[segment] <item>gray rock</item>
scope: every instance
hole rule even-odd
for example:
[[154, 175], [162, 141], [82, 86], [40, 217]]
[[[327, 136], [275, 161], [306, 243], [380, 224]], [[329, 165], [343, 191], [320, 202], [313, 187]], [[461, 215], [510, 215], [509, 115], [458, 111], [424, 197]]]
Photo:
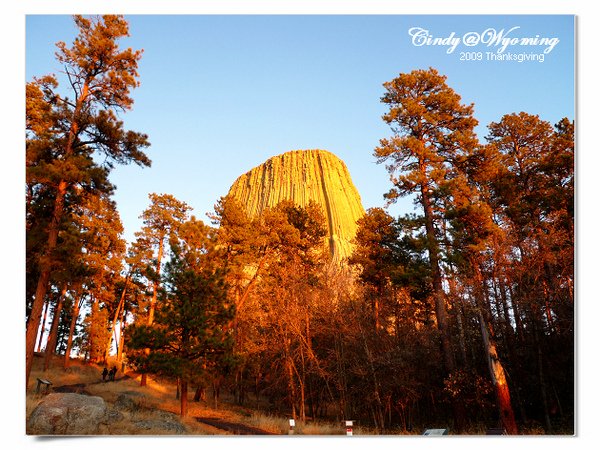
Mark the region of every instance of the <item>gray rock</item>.
[[165, 431], [169, 433], [178, 434], [185, 434], [187, 430], [184, 425], [176, 421], [161, 419], [152, 419], [148, 420], [140, 420], [132, 422], [135, 426], [142, 430], [152, 430], [154, 431], [158, 430]]
[[120, 393], [116, 400], [114, 404], [115, 408], [122, 410], [135, 411], [139, 410], [145, 405], [146, 401], [146, 397], [144, 394], [134, 391], [125, 391]]
[[185, 434], [187, 430], [184, 425], [181, 424], [179, 420], [179, 416], [170, 412], [159, 410], [155, 410], [153, 413], [153, 418], [133, 421], [133, 424], [140, 429], [144, 430], [161, 431], [173, 434]]
[[107, 420], [109, 423], [113, 423], [118, 422], [124, 420], [124, 414], [119, 411], [118, 410], [113, 408], [109, 408], [107, 412]]
[[30, 435], [93, 435], [99, 433], [100, 426], [107, 422], [107, 407], [103, 399], [99, 397], [83, 395], [72, 393], [53, 393], [46, 396], [42, 402], [34, 409], [27, 421], [26, 432]]

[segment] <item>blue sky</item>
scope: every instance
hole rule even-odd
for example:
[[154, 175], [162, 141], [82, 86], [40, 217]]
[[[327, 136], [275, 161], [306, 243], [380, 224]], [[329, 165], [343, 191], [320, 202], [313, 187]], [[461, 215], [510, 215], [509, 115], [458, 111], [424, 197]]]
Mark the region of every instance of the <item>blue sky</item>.
[[[433, 67], [448, 77], [447, 83], [461, 95], [465, 103], [474, 103], [479, 135], [483, 140], [487, 124], [511, 112], [526, 111], [554, 124], [564, 116], [574, 119], [574, 16], [399, 16], [262, 16], [128, 15], [131, 37], [121, 45], [145, 49], [139, 68], [141, 87], [134, 91], [134, 109], [122, 116], [127, 128], [147, 133], [152, 145], [147, 151], [154, 164], [148, 170], [133, 166], [115, 168], [111, 178], [117, 186], [115, 197], [129, 240], [140, 226], [139, 215], [147, 205], [149, 192], [169, 193], [193, 206], [195, 216], [207, 220], [205, 216], [238, 176], [273, 156], [294, 149], [319, 148], [329, 150], [345, 161], [366, 208], [384, 205], [383, 196], [390, 186], [385, 167], [376, 164], [372, 153], [379, 140], [392, 134], [380, 117], [386, 110], [379, 100], [383, 92], [382, 84], [402, 72]], [[413, 27], [425, 28], [435, 37], [459, 36], [488, 29], [507, 30], [519, 26], [510, 37], [557, 37], [560, 41], [544, 58], [544, 62], [486, 61], [486, 51], [497, 51], [481, 44], [470, 48], [460, 44], [453, 53], [446, 53], [447, 46], [414, 46], [407, 30]], [[76, 32], [71, 16], [30, 15], [26, 19], [26, 78], [61, 71], [54, 58], [55, 41], [72, 42]], [[505, 52], [540, 54], [545, 47], [515, 46]], [[406, 199], [390, 210], [395, 215], [413, 211], [413, 205]], [[482, 61], [460, 61], [463, 51], [482, 52]]]

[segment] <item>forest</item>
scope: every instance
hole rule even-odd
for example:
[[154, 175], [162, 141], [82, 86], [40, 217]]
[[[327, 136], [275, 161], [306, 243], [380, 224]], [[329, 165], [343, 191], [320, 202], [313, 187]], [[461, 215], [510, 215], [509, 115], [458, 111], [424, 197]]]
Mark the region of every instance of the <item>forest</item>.
[[[474, 105], [466, 105], [435, 68], [416, 69], [384, 83], [381, 98], [389, 131], [375, 149], [365, 149], [389, 173], [389, 188], [380, 207], [368, 209], [358, 223], [353, 255], [342, 263], [332, 260], [326, 241], [326, 220], [319, 204], [302, 207], [285, 200], [257, 217], [250, 217], [236, 198], [216, 198], [214, 212], [206, 223], [193, 215], [191, 206], [167, 193], [150, 193], [134, 242], [126, 242], [109, 174], [120, 165], [152, 166], [146, 152], [152, 135], [126, 129], [119, 117], [133, 107], [132, 91], [139, 85], [138, 65], [143, 51], [119, 48], [119, 40], [129, 35], [128, 22], [121, 16], [93, 17], [74, 16], [79, 33], [71, 46], [58, 42], [56, 58], [65, 71], [66, 86], [53, 74], [40, 76], [26, 83], [26, 382], [29, 387], [33, 358], [42, 352], [46, 369], [60, 357], [65, 368], [75, 356], [99, 365], [111, 360], [139, 374], [141, 386], [152, 376], [177, 382], [182, 417], [187, 414], [188, 402], [211, 396], [216, 408], [222, 398], [301, 421], [354, 419], [384, 434], [420, 430], [433, 424], [464, 434], [480, 423], [515, 435], [537, 429], [546, 434], [573, 434], [575, 410], [574, 245], [574, 123], [568, 117], [553, 125], [532, 112], [509, 112], [488, 125], [483, 142], [477, 137]], [[385, 207], [406, 196], [414, 199], [417, 212], [393, 217]]]

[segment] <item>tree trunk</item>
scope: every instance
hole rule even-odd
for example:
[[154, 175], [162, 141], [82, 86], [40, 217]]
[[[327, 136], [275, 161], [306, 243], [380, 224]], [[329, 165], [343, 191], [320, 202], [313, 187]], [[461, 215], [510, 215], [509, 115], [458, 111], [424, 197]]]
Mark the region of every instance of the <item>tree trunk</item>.
[[26, 381], [25, 385], [27, 389], [28, 382], [32, 367], [36, 340], [40, 323], [41, 315], [51, 274], [51, 261], [53, 253], [57, 243], [60, 222], [62, 217], [64, 206], [64, 197], [66, 193], [67, 185], [66, 181], [60, 181], [55, 200], [52, 219], [49, 226], [47, 246], [40, 261], [40, 273], [26, 331]]
[[[429, 196], [428, 187], [426, 183], [422, 183], [421, 188], [422, 206], [424, 211], [428, 250], [432, 275], [432, 281], [437, 325], [440, 332], [444, 364], [447, 374], [452, 373], [455, 368], [449, 331], [445, 298], [445, 294], [443, 290], [441, 269], [439, 263], [439, 248], [435, 234], [432, 208]], [[421, 174], [423, 179], [427, 179], [426, 168], [424, 163], [420, 161]]]
[[295, 421], [297, 419], [296, 410], [296, 392], [291, 357], [289, 354], [289, 347], [288, 338], [283, 338], [286, 343], [285, 349], [286, 359], [286, 370], [288, 378], [288, 389], [290, 400], [290, 404], [292, 412], [292, 417]]
[[109, 325], [109, 336], [107, 345], [104, 357], [104, 361], [105, 365], [108, 360], [112, 346], [113, 336], [115, 329], [117, 323], [120, 315], [121, 315], [121, 311], [124, 307], [124, 302], [127, 288], [127, 284], [129, 277], [129, 273], [125, 280], [125, 285], [122, 292], [119, 303], [117, 306], [112, 322]]
[[375, 331], [376, 332], [378, 332], [380, 328], [380, 312], [379, 297], [376, 295], [372, 302], [373, 306], [374, 323]]
[[458, 332], [460, 353], [463, 365], [466, 366], [468, 359], [467, 361], [466, 341], [464, 328], [463, 321], [463, 313], [462, 302], [459, 297], [457, 293], [456, 282], [454, 277], [455, 271], [453, 267], [451, 267], [451, 273], [449, 277], [448, 282], [450, 298], [459, 300], [454, 304], [454, 308], [459, 334]]
[[124, 307], [123, 309], [120, 328], [120, 333], [118, 347], [117, 356], [117, 360], [122, 366], [122, 370], [124, 370], [123, 356], [124, 350], [124, 336], [125, 336], [124, 332], [126, 325], [127, 310]]
[[198, 386], [195, 393], [194, 398], [194, 402], [199, 402], [200, 400], [205, 401], [206, 398], [205, 389], [203, 386]]
[[503, 427], [509, 435], [514, 435], [518, 434], [518, 427], [517, 427], [512, 407], [510, 393], [507, 382], [505, 373], [502, 365], [498, 357], [497, 350], [494, 342], [491, 338], [491, 326], [484, 318], [483, 314], [480, 309], [479, 313], [482, 336], [485, 349], [491, 378], [495, 388], [501, 420]]
[[[160, 282], [159, 281], [161, 266], [161, 261], [163, 256], [164, 244], [164, 237], [161, 237], [159, 244], [157, 259], [156, 278], [157, 278], [153, 283], [153, 291], [152, 298], [150, 304], [147, 325], [152, 327], [154, 320], [155, 311], [157, 300], [157, 295], [159, 287]], [[147, 373], [142, 373], [141, 377], [140, 386], [147, 386]], [[150, 355], [150, 349], [146, 348], [144, 351], [146, 355]]]
[[40, 328], [36, 352], [40, 352], [41, 350], [41, 346], [44, 334], [44, 329], [46, 321], [48, 311], [50, 306], [50, 301], [45, 301], [44, 304], [43, 313], [43, 317], [40, 324]]
[[544, 427], [547, 434], [552, 434], [552, 428], [549, 413], [547, 390], [543, 367], [543, 354], [540, 342], [539, 322], [536, 314], [533, 312], [532, 317], [534, 342], [536, 347], [537, 356], [538, 380], [539, 385], [544, 417]]
[[[448, 322], [445, 293], [443, 289], [442, 276], [439, 260], [439, 247], [435, 231], [433, 210], [431, 204], [428, 184], [424, 181], [420, 184], [421, 196], [421, 203], [423, 207], [427, 240], [427, 244], [432, 275], [432, 283], [437, 325], [440, 335], [442, 354], [446, 375], [453, 373], [455, 369], [455, 365], [452, 348], [450, 332]], [[464, 404], [454, 400], [452, 404], [454, 423], [458, 433], [464, 428], [465, 418]], [[420, 171], [423, 181], [428, 179], [425, 162], [421, 160], [419, 162]]]
[[380, 393], [380, 386], [374, 364], [374, 361], [365, 336], [362, 327], [360, 329], [363, 345], [369, 366], [373, 383], [373, 396], [375, 400], [375, 408], [372, 408], [372, 413], [376, 428], [382, 431], [384, 424], [384, 419], [383, 406]]
[[218, 376], [213, 377], [213, 395], [214, 409], [218, 409], [218, 405], [220, 394], [221, 379], [219, 375], [216, 375]]
[[501, 421], [503, 427], [509, 435], [514, 435], [518, 434], [518, 430], [511, 401], [510, 391], [508, 386], [505, 372], [498, 355], [495, 340], [493, 327], [491, 321], [486, 319], [484, 315], [488, 311], [484, 306], [485, 287], [483, 283], [483, 278], [478, 264], [474, 259], [471, 263], [475, 276], [475, 293], [478, 309], [481, 332], [490, 374], [495, 389]]
[[520, 343], [524, 342], [525, 338], [525, 332], [521, 316], [519, 301], [512, 287], [513, 285], [513, 280], [507, 278], [506, 283], [507, 290], [510, 296], [510, 301], [513, 312], [513, 316], [515, 320], [515, 325], [517, 336], [517, 342]]
[[[503, 308], [505, 320], [503, 325], [506, 346], [508, 351], [509, 360], [515, 372], [513, 378], [518, 380], [523, 379], [519, 374], [520, 372], [517, 355], [515, 347], [515, 331], [510, 322], [510, 315], [507, 300], [507, 296], [506, 287], [502, 279], [498, 278], [498, 286], [502, 308]], [[527, 418], [524, 406], [519, 393], [519, 386], [514, 385], [518, 383], [513, 383], [513, 402], [516, 404], [518, 413], [522, 422], [526, 422]]]
[[[25, 385], [27, 390], [29, 377], [31, 372], [33, 361], [35, 345], [40, 321], [42, 308], [44, 303], [52, 269], [52, 259], [54, 251], [57, 245], [59, 230], [64, 210], [64, 204], [65, 196], [67, 192], [68, 184], [66, 180], [61, 180], [58, 184], [54, 204], [52, 217], [48, 229], [48, 238], [46, 247], [40, 260], [40, 273], [26, 331], [26, 376]], [[82, 85], [81, 95], [77, 100], [70, 126], [69, 133], [64, 155], [66, 159], [71, 156], [72, 152], [73, 143], [79, 131], [77, 119], [89, 93], [89, 87], [87, 81]]]
[[181, 378], [180, 383], [181, 387], [180, 400], [180, 413], [181, 417], [186, 417], [188, 412], [188, 384], [187, 380]]
[[58, 335], [58, 328], [61, 314], [67, 289], [67, 285], [65, 284], [62, 289], [55, 308], [51, 327], [45, 352], [44, 365], [44, 372], [48, 371], [52, 357], [55, 353], [57, 343]]
[[67, 368], [70, 362], [70, 355], [72, 347], [74, 333], [79, 314], [80, 309], [84, 300], [84, 296], [82, 295], [80, 301], [74, 301], [72, 314], [71, 321], [65, 354], [64, 363], [64, 367]]

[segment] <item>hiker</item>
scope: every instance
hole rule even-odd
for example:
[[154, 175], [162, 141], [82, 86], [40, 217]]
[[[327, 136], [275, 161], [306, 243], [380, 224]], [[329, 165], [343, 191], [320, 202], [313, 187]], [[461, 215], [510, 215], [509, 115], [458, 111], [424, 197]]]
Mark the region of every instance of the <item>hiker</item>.
[[105, 381], [106, 381], [106, 378], [108, 374], [109, 373], [107, 368], [105, 366], [102, 372], [102, 380]]
[[114, 381], [116, 372], [117, 372], [116, 366], [112, 366], [114, 367], [110, 370], [109, 379], [110, 377], [110, 381]]

